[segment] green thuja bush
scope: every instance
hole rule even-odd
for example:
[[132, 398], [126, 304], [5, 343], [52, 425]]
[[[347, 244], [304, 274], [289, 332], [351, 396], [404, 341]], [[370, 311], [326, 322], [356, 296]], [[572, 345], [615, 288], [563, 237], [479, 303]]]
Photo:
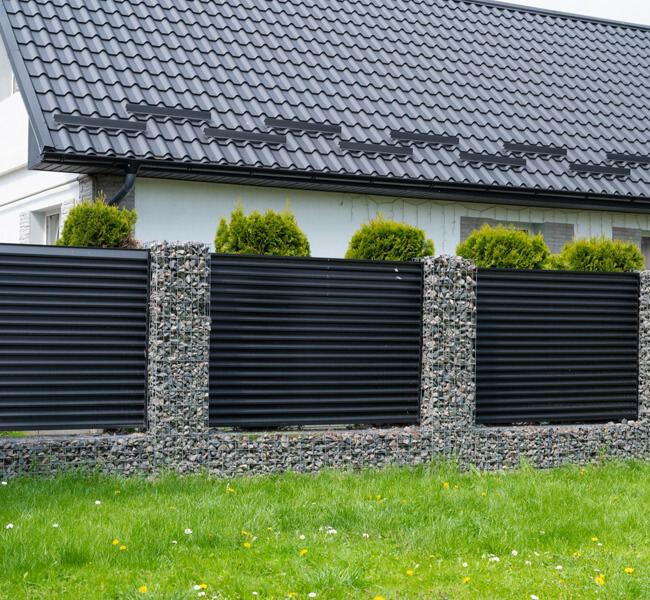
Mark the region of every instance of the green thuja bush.
[[471, 260], [479, 267], [507, 268], [518, 269], [543, 269], [550, 256], [550, 252], [541, 234], [531, 236], [527, 231], [518, 230], [511, 226], [507, 228], [501, 225], [494, 228], [485, 223], [479, 230], [475, 230], [456, 250], [457, 255]]
[[70, 210], [63, 227], [60, 238], [54, 244], [60, 246], [97, 247], [128, 248], [138, 248], [139, 244], [132, 234], [137, 220], [137, 214], [135, 210], [129, 210], [107, 205], [105, 195], [99, 191], [94, 201], [85, 201]]
[[215, 251], [219, 253], [225, 253], [306, 257], [310, 255], [310, 248], [308, 240], [297, 224], [294, 214], [290, 211], [288, 202], [283, 212], [279, 213], [269, 209], [263, 215], [258, 211], [253, 211], [249, 215], [245, 214], [241, 202], [237, 202], [230, 216], [230, 224], [225, 218], [221, 218], [217, 229], [215, 241]]
[[579, 238], [565, 244], [560, 254], [552, 256], [548, 264], [548, 268], [578, 271], [593, 271], [622, 272], [642, 270], [644, 265], [644, 258], [638, 247], [630, 242], [623, 242], [619, 240], [612, 240], [603, 235], [586, 238]]
[[434, 249], [433, 241], [426, 238], [423, 230], [407, 224], [387, 219], [379, 212], [376, 217], [368, 223], [364, 223], [352, 236], [345, 258], [351, 259], [407, 261], [417, 257], [433, 255]]

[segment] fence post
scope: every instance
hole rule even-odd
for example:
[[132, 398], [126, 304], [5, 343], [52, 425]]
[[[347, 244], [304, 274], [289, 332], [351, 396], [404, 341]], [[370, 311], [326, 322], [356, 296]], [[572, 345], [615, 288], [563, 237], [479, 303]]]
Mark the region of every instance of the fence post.
[[199, 461], [200, 440], [206, 435], [208, 420], [210, 320], [209, 314], [210, 292], [210, 261], [209, 246], [198, 243], [175, 243], [164, 242], [151, 244], [148, 385], [149, 396], [148, 409], [148, 425], [154, 448], [154, 468], [167, 467], [181, 471], [186, 470]]
[[475, 391], [476, 289], [476, 268], [471, 262], [458, 257], [440, 256], [424, 259], [423, 324], [423, 351], [421, 425], [424, 430], [430, 430], [432, 443], [431, 452], [460, 456], [472, 442], [474, 433], [476, 396]]

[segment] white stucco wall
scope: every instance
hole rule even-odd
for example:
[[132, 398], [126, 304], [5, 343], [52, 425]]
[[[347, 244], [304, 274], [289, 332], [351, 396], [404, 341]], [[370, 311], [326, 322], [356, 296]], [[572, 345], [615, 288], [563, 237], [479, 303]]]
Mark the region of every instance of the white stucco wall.
[[[0, 129], [3, 133], [2, 142], [0, 146], [0, 242], [9, 243], [19, 243], [19, 215], [25, 211], [47, 211], [77, 197], [78, 192], [77, 175], [71, 174], [31, 171], [27, 170], [28, 117], [21, 96], [17, 93], [0, 102]], [[44, 239], [35, 226], [31, 241], [35, 243], [43, 243]]]
[[558, 210], [453, 202], [435, 202], [423, 200], [246, 186], [145, 179], [139, 179], [136, 186], [136, 206], [139, 216], [135, 234], [141, 241], [198, 241], [213, 244], [219, 217], [228, 217], [236, 201], [241, 200], [247, 212], [253, 209], [264, 211], [268, 209], [282, 210], [288, 200], [300, 226], [307, 235], [311, 245], [312, 256], [331, 257], [343, 257], [351, 236], [361, 223], [372, 218], [378, 210], [391, 217], [421, 227], [434, 241], [436, 253], [454, 253], [460, 238], [460, 216], [479, 216], [513, 222], [549, 222], [574, 224], [577, 237], [599, 234], [612, 235], [612, 225], [650, 231], [650, 215], [634, 215], [593, 211]]

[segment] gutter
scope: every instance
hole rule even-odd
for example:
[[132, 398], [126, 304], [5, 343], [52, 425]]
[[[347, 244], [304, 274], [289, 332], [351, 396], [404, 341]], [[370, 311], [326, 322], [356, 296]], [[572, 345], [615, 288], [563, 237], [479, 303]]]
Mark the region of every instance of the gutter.
[[111, 174], [128, 171], [129, 167], [137, 164], [140, 177], [146, 177], [285, 188], [437, 200], [568, 209], [650, 214], [650, 197], [598, 194], [576, 191], [561, 191], [420, 180], [394, 179], [383, 177], [333, 174], [324, 172], [279, 170], [268, 168], [246, 167], [154, 160], [135, 161], [116, 158], [69, 154], [47, 150], [42, 154], [40, 163], [30, 167], [39, 170], [96, 174]]

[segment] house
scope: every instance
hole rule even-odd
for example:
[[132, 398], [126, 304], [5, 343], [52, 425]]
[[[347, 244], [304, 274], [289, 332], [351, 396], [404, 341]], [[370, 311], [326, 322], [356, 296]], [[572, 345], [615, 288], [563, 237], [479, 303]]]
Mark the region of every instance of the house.
[[342, 256], [354, 230], [378, 211], [419, 226], [435, 241], [437, 252], [453, 253], [457, 244], [482, 223], [509, 223], [543, 233], [553, 252], [574, 236], [601, 234], [635, 241], [650, 255], [650, 28], [479, 0], [312, 0], [143, 0], [137, 3], [124, 0], [4, 0], [0, 8], [0, 29], [9, 63], [0, 61], [0, 121], [4, 143], [0, 153], [0, 241], [52, 243], [70, 207], [100, 189], [140, 213], [135, 235], [143, 241], [168, 239], [213, 241], [218, 221], [240, 198], [246, 209], [283, 208], [288, 199], [317, 256]]

